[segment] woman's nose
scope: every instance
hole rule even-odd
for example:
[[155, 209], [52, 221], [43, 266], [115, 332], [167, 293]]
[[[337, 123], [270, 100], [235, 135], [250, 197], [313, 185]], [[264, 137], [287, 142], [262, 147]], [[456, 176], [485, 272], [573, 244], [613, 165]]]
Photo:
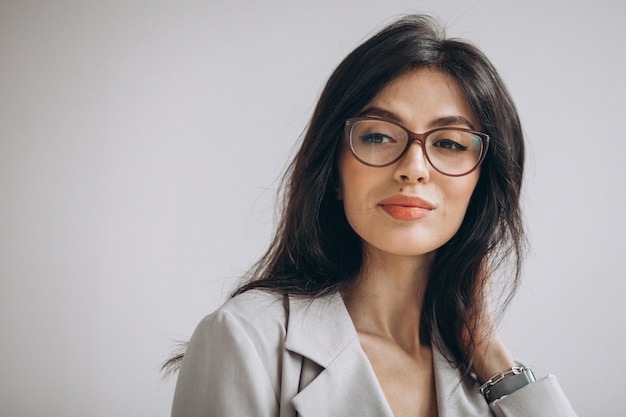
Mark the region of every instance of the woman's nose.
[[430, 171], [430, 167], [425, 155], [421, 141], [414, 140], [398, 163], [394, 174], [395, 180], [404, 183], [426, 183], [429, 181]]

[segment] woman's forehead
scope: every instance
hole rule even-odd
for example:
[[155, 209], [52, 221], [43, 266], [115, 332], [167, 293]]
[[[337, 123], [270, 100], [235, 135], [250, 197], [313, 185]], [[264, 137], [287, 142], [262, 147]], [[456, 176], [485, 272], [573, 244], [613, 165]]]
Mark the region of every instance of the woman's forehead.
[[420, 67], [404, 73], [387, 83], [365, 107], [361, 110], [360, 115], [372, 115], [398, 122], [418, 131], [427, 128], [441, 127], [442, 121], [449, 125], [451, 120], [473, 129], [479, 129], [479, 123], [465, 95], [458, 82], [451, 76], [443, 71], [427, 67]]

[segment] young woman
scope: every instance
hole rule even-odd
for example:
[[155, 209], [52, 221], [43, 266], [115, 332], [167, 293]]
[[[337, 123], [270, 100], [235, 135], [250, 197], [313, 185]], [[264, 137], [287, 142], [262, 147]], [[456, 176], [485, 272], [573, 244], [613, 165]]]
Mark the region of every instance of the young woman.
[[393, 23], [352, 52], [333, 73], [322, 94], [301, 147], [286, 176], [284, 212], [272, 245], [251, 274], [251, 278], [223, 306], [200, 323], [184, 353], [173, 405], [172, 416], [488, 416], [575, 416], [574, 412], [553, 375], [535, 381], [532, 371], [517, 363], [497, 335], [491, 306], [491, 273], [504, 262], [512, 263], [514, 271], [509, 287], [517, 288], [524, 239], [519, 207], [524, 157], [523, 136], [515, 107], [495, 69], [480, 51], [463, 41], [445, 39], [435, 23], [425, 16], [410, 16]]

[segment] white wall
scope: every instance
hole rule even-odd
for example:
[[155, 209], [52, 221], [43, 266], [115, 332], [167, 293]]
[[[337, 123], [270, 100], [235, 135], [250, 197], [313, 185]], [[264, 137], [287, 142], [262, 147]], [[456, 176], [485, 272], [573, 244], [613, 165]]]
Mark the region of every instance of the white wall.
[[159, 363], [167, 357], [172, 338], [187, 339], [200, 318], [218, 306], [239, 276], [266, 248], [272, 227], [275, 183], [329, 73], [352, 48], [396, 15], [411, 11], [431, 11], [448, 21], [449, 33], [473, 40], [493, 59], [516, 98], [526, 131], [530, 150], [525, 195], [526, 217], [532, 244], [523, 286], [503, 325], [503, 334], [512, 349], [542, 373], [556, 373], [580, 416], [615, 415], [625, 411], [623, 354], [626, 350], [624, 302], [626, 260], [623, 241], [626, 231], [625, 211], [626, 97], [625, 3], [618, 0], [590, 2], [552, 1], [318, 1], [299, 4], [293, 1], [238, 2], [222, 0], [165, 2], [119, 1], [0, 1], [0, 414], [4, 416], [168, 416], [174, 383], [160, 381]]

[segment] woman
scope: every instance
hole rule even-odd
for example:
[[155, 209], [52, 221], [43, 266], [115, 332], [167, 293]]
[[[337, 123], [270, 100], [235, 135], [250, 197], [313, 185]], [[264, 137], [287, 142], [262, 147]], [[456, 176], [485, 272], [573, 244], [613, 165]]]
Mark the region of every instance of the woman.
[[535, 381], [531, 371], [518, 364], [497, 336], [490, 304], [491, 273], [504, 262], [511, 259], [514, 269], [511, 294], [517, 286], [524, 239], [519, 208], [524, 156], [523, 136], [515, 107], [495, 69], [478, 49], [464, 42], [444, 38], [431, 18], [411, 15], [392, 24], [354, 50], [333, 73], [322, 94], [301, 147], [287, 174], [284, 212], [272, 245], [251, 273], [251, 278], [229, 301], [199, 324], [184, 354], [174, 400], [172, 416], [446, 416], [455, 415], [544, 416], [575, 415], [553, 375]]

